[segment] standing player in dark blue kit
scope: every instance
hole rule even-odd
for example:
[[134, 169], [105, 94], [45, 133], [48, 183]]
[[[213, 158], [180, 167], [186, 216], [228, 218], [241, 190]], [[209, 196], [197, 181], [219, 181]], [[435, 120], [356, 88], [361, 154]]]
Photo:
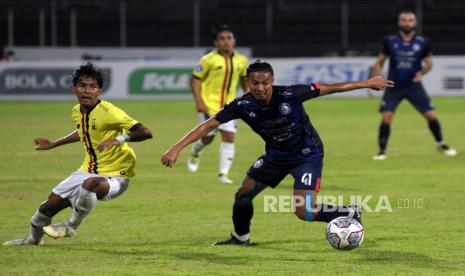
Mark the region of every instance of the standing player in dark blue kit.
[[389, 88], [385, 90], [380, 109], [382, 116], [378, 139], [379, 145], [379, 153], [372, 158], [375, 160], [383, 160], [387, 158], [386, 152], [387, 144], [390, 133], [390, 127], [395, 111], [397, 107], [403, 99], [407, 99], [427, 120], [430, 129], [437, 143], [438, 150], [448, 156], [455, 156], [457, 151], [444, 144], [441, 131], [441, 127], [430, 99], [423, 88], [421, 81], [422, 76], [429, 72], [432, 67], [431, 42], [422, 36], [416, 34], [415, 30], [416, 26], [416, 18], [414, 13], [410, 11], [404, 11], [399, 14], [399, 33], [385, 38], [383, 48], [374, 67], [374, 74], [378, 76], [388, 55], [390, 59], [388, 79], [393, 80], [396, 84], [395, 88]]
[[337, 217], [348, 216], [361, 220], [360, 213], [355, 206], [341, 206], [317, 205], [315, 201], [319, 189], [323, 163], [323, 146], [319, 136], [304, 109], [303, 102], [309, 99], [334, 93], [364, 88], [370, 88], [378, 90], [393, 86], [393, 82], [386, 80], [379, 76], [365, 81], [350, 82], [333, 84], [321, 84], [282, 86], [273, 86], [274, 74], [271, 65], [265, 62], [257, 61], [248, 66], [246, 78], [248, 86], [251, 91], [227, 105], [214, 117], [197, 126], [178, 142], [169, 149], [162, 157], [162, 163], [170, 168], [174, 164], [180, 151], [188, 145], [199, 139], [223, 123], [239, 118], [246, 122], [266, 143], [266, 153], [257, 160], [250, 168], [241, 186], [235, 195], [235, 200], [233, 208], [233, 220], [235, 232], [229, 239], [215, 243], [214, 245], [232, 244], [249, 245], [250, 224], [253, 214], [253, 198], [267, 186], [275, 188], [288, 173], [294, 177], [294, 196], [304, 200], [305, 204], [296, 205], [295, 213], [300, 219], [308, 221], [321, 221], [328, 222]]

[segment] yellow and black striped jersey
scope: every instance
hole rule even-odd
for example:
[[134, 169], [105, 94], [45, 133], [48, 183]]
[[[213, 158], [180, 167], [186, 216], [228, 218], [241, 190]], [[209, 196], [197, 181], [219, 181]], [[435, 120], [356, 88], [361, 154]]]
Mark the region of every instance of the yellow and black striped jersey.
[[193, 72], [193, 76], [201, 81], [201, 89], [200, 93], [203, 101], [207, 106], [209, 115], [213, 116], [214, 115], [221, 110], [224, 105], [233, 101], [236, 97], [237, 87], [240, 77], [246, 77], [246, 70], [248, 65], [248, 61], [247, 57], [235, 51], [232, 56], [228, 57], [222, 55], [219, 51], [215, 50], [205, 55], [201, 58], [199, 63]]
[[138, 122], [129, 116], [122, 110], [116, 107], [108, 101], [102, 100], [90, 111], [86, 112], [81, 112], [79, 104], [73, 107], [71, 114], [72, 119], [75, 124], [82, 143], [86, 152], [84, 161], [80, 169], [90, 173], [128, 178], [134, 175], [134, 169], [136, 156], [133, 150], [129, 147], [127, 143], [109, 148], [102, 152], [97, 151], [97, 146], [101, 143], [107, 140], [116, 138], [117, 136], [125, 133]]

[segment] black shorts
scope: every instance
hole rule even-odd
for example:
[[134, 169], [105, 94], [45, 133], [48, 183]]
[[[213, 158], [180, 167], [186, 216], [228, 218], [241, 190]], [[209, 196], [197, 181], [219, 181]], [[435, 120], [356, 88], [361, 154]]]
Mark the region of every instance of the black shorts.
[[398, 106], [404, 98], [408, 100], [414, 107], [418, 112], [423, 113], [435, 109], [429, 97], [423, 87], [421, 83], [411, 85], [411, 89], [399, 88], [401, 89], [391, 88], [387, 88], [384, 93], [381, 104], [380, 108], [380, 112], [395, 112]]
[[251, 178], [263, 184], [274, 188], [290, 173], [294, 179], [294, 189], [303, 190], [313, 190], [318, 192], [322, 175], [323, 157], [310, 160], [292, 163], [283, 163], [285, 164], [274, 162], [268, 155], [263, 155], [249, 168], [247, 175]]

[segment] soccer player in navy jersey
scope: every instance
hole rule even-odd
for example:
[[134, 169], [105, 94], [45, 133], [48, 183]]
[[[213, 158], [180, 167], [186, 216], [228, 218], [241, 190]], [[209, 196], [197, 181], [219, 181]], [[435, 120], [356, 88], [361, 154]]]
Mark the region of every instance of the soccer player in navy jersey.
[[386, 152], [390, 129], [395, 110], [403, 99], [407, 99], [415, 108], [419, 112], [425, 117], [428, 122], [429, 127], [436, 141], [438, 150], [448, 156], [455, 156], [457, 152], [445, 144], [443, 140], [441, 129], [434, 107], [421, 82], [422, 76], [429, 72], [432, 67], [432, 59], [431, 44], [429, 40], [415, 32], [416, 24], [416, 17], [414, 13], [410, 11], [404, 11], [399, 14], [399, 31], [396, 35], [389, 36], [384, 39], [383, 48], [374, 67], [374, 75], [380, 75], [383, 64], [389, 55], [389, 68], [388, 79], [392, 80], [396, 83], [395, 88], [389, 88], [385, 90], [381, 104], [380, 109], [382, 116], [378, 138], [379, 150], [378, 154], [373, 157], [374, 160], [383, 160], [387, 158]]
[[235, 231], [228, 240], [213, 243], [216, 245], [230, 244], [245, 245], [250, 245], [250, 224], [253, 214], [253, 198], [266, 187], [276, 187], [287, 174], [291, 174], [294, 178], [294, 196], [306, 202], [300, 206], [296, 206], [295, 213], [299, 219], [310, 221], [321, 221], [328, 222], [337, 217], [349, 216], [361, 221], [361, 214], [356, 206], [333, 206], [315, 203], [316, 195], [319, 190], [323, 163], [323, 144], [304, 109], [303, 102], [309, 99], [334, 93], [364, 88], [369, 88], [377, 90], [393, 86], [393, 82], [379, 76], [368, 80], [333, 84], [321, 84], [315, 83], [308, 85], [274, 86], [274, 73], [270, 64], [259, 60], [248, 66], [246, 77], [250, 92], [228, 104], [213, 117], [199, 125], [163, 154], [161, 161], [165, 166], [172, 167], [182, 149], [199, 139], [223, 123], [239, 118], [246, 122], [266, 143], [266, 153], [260, 157], [250, 168], [241, 186], [236, 193], [233, 208], [233, 220]]

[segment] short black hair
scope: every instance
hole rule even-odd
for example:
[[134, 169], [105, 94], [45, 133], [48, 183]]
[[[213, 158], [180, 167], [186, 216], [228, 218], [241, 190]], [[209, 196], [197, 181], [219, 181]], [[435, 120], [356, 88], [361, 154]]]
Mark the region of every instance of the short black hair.
[[219, 25], [215, 25], [212, 29], [212, 38], [213, 40], [217, 40], [219, 33], [226, 31], [227, 32], [234, 33], [230, 25], [226, 24], [217, 24]]
[[401, 14], [412, 14], [416, 15], [414, 11], [409, 9], [405, 9], [401, 10], [398, 14], [398, 16], [399, 18]]
[[267, 72], [274, 76], [274, 72], [272, 66], [268, 63], [259, 59], [257, 59], [257, 60], [250, 64], [247, 69], [247, 77], [250, 73], [257, 72]]
[[75, 87], [82, 77], [89, 77], [95, 79], [99, 88], [103, 88], [103, 75], [102, 71], [95, 66], [95, 65], [90, 62], [85, 63], [87, 64], [82, 65], [73, 72], [72, 79], [73, 87], [74, 85]]

